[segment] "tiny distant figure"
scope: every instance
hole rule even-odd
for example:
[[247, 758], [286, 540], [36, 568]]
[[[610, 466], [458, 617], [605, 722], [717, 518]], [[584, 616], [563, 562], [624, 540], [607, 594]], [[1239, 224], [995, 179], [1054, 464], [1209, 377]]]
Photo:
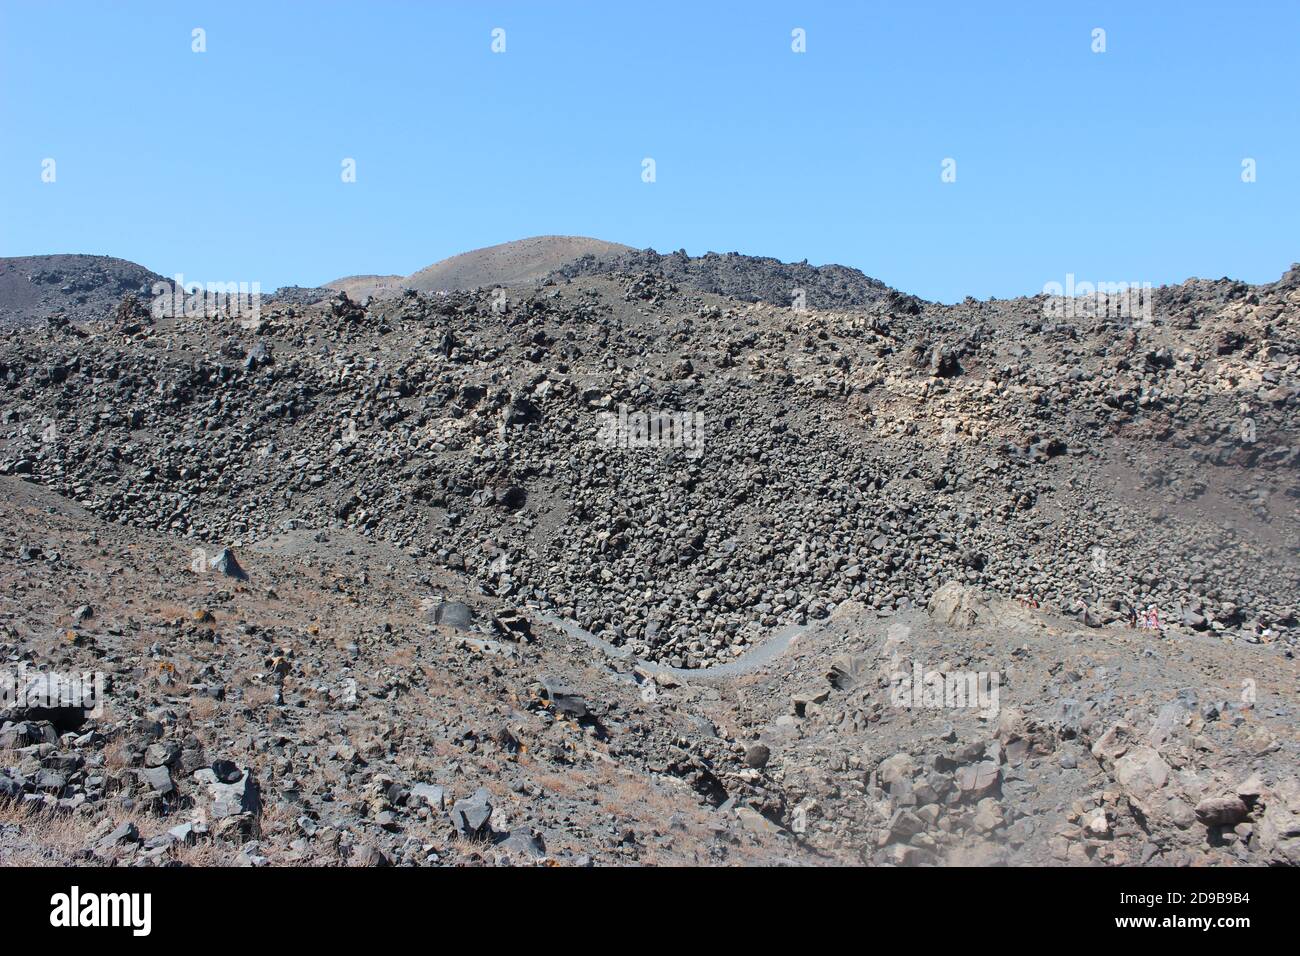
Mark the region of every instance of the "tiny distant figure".
[[1136, 608], [1130, 605], [1128, 608], [1128, 627], [1131, 629], [1138, 629], [1138, 616]]

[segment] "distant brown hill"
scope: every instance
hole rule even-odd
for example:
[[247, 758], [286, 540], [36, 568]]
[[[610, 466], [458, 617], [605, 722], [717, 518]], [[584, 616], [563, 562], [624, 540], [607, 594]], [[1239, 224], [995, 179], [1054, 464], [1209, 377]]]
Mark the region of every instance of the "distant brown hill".
[[355, 301], [364, 301], [370, 297], [382, 298], [388, 295], [398, 293], [405, 287], [406, 277], [398, 275], [358, 275], [340, 278], [324, 284], [323, 288], [344, 292]]
[[632, 251], [632, 247], [591, 238], [568, 236], [542, 236], [509, 242], [467, 252], [437, 262], [406, 277], [387, 275], [369, 275], [345, 277], [326, 283], [326, 287], [347, 292], [352, 299], [363, 299], [368, 296], [387, 297], [409, 287], [426, 292], [461, 290], [479, 287], [520, 285], [540, 280], [570, 263], [582, 258], [611, 259]]
[[591, 238], [562, 236], [547, 236], [530, 238], [483, 248], [448, 258], [408, 276], [408, 285], [421, 291], [453, 290], [494, 285], [516, 285], [539, 280], [568, 263], [583, 257], [611, 258], [632, 251], [631, 247]]

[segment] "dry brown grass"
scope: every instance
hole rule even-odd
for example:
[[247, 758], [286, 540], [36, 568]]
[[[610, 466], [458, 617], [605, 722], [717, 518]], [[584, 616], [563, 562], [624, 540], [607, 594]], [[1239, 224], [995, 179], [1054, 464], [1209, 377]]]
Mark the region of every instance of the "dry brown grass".
[[106, 743], [103, 752], [105, 770], [113, 772], [118, 772], [127, 768], [129, 763], [126, 753], [125, 740], [121, 737], [113, 737]]
[[414, 648], [409, 645], [398, 646], [387, 652], [382, 659], [387, 665], [403, 671], [413, 667], [416, 661], [416, 653]]
[[212, 698], [208, 697], [191, 697], [189, 703], [189, 713], [192, 721], [206, 721], [214, 719], [221, 711], [220, 703]]
[[130, 814], [120, 808], [104, 805], [102, 810], [92, 813], [62, 813], [42, 809], [32, 810], [15, 801], [0, 801], [0, 832], [14, 828], [17, 835], [0, 837], [0, 866], [55, 866], [84, 865], [95, 862], [85, 857], [84, 850], [91, 846], [91, 833], [107, 819], [115, 826], [131, 818]]
[[285, 800], [267, 801], [257, 819], [257, 827], [256, 834], [257, 838], [262, 838], [270, 834], [279, 833], [292, 833], [298, 814], [298, 809], [296, 805]]
[[[102, 861], [84, 851], [95, 848], [92, 834], [108, 820], [114, 828], [127, 820], [134, 821], [146, 837], [182, 821], [144, 817], [109, 804], [101, 804], [94, 812], [67, 813], [28, 809], [14, 801], [0, 800], [0, 866], [22, 866], [51, 867], [100, 865]], [[173, 860], [187, 866], [229, 866], [239, 851], [238, 844], [201, 839], [194, 844], [172, 843], [163, 858]]]
[[586, 789], [586, 783], [577, 779], [575, 775], [542, 772], [544, 773], [533, 773], [532, 778], [546, 793], [571, 799], [575, 798]]
[[175, 843], [169, 851], [170, 857], [183, 865], [196, 867], [213, 866], [229, 866], [239, 850], [204, 839], [192, 845]]
[[248, 686], [244, 691], [244, 701], [247, 706], [255, 710], [270, 703], [275, 699], [276, 691], [275, 687], [259, 684]]

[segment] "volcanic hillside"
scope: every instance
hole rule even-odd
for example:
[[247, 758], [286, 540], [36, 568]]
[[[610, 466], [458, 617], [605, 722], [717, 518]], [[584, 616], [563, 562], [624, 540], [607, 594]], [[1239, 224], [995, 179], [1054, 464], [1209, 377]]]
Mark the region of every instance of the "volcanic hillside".
[[125, 295], [134, 294], [147, 299], [153, 284], [163, 278], [144, 267], [125, 260], [105, 256], [83, 255], [43, 255], [35, 256], [0, 258], [0, 327], [41, 323], [54, 315], [72, 322], [109, 317]]
[[[1254, 288], [1222, 279], [1161, 290], [1151, 324], [1119, 327], [1111, 318], [1045, 321], [1041, 300], [847, 311], [795, 311], [682, 290], [661, 273], [607, 276], [514, 291], [501, 313], [492, 294], [407, 295], [363, 308], [342, 297], [319, 307], [268, 309], [255, 330], [234, 319], [169, 319], [92, 327], [88, 339], [48, 328], [7, 336], [0, 354], [5, 430], [0, 437], [0, 471], [46, 484], [108, 519], [214, 541], [257, 541], [282, 527], [351, 528], [472, 576], [490, 593], [535, 601], [648, 656], [693, 667], [728, 658], [779, 624], [822, 616], [851, 596], [883, 608], [922, 604], [943, 581], [956, 579], [1106, 621], [1155, 603], [1167, 619], [1242, 636], [1289, 633], [1296, 623], [1296, 270], [1277, 283]], [[702, 415], [703, 453], [681, 446], [642, 448], [598, 439], [620, 412]]]
[[556, 270], [555, 277], [567, 279], [612, 273], [646, 271], [661, 274], [679, 287], [731, 297], [741, 301], [796, 306], [801, 296], [803, 307], [821, 309], [865, 307], [883, 303], [895, 311], [917, 311], [922, 301], [903, 294], [853, 268], [837, 265], [812, 266], [805, 262], [784, 263], [774, 258], [747, 256], [735, 252], [724, 254], [710, 252], [698, 257], [688, 256], [684, 250], [665, 255], [648, 249], [627, 251], [615, 256], [585, 255]]
[[607, 259], [631, 251], [629, 247], [592, 238], [565, 236], [542, 236], [509, 242], [462, 253], [439, 261], [408, 276], [353, 276], [326, 283], [327, 288], [347, 292], [352, 299], [363, 302], [369, 296], [382, 297], [396, 295], [409, 288], [424, 292], [461, 290], [532, 283], [575, 260], [585, 257]]
[[[129, 298], [110, 319], [10, 329], [0, 341], [0, 503], [10, 534], [0, 547], [0, 653], [16, 665], [108, 674], [111, 708], [98, 718], [21, 706], [0, 714], [0, 861], [168, 863], [764, 862], [1167, 864], [1300, 863], [1296, 670], [1300, 267], [1271, 285], [1199, 280], [1156, 291], [1152, 316], [1055, 315], [1043, 298], [940, 306], [886, 295], [858, 308], [794, 308], [697, 291], [660, 269], [559, 277], [508, 289], [308, 304], [265, 302], [262, 314], [155, 319]], [[947, 707], [897, 693], [900, 674], [1000, 674], [1000, 698]], [[745, 298], [764, 298], [773, 266], [755, 260]]]

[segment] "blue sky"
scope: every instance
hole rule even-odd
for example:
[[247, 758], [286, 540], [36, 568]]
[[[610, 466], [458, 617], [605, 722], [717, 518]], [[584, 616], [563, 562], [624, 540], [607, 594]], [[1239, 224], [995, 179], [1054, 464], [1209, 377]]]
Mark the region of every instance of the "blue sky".
[[[0, 2], [0, 255], [76, 252], [114, 255], [193, 280], [309, 285], [354, 273], [406, 273], [470, 248], [543, 233], [588, 235], [661, 250], [731, 251], [851, 265], [908, 292], [945, 301], [1033, 293], [1073, 272], [1080, 280], [1177, 282], [1194, 275], [1272, 281], [1300, 256], [1300, 81], [1300, 1], [1222, 2], [825, 3], [295, 2]], [[807, 53], [791, 52], [791, 30], [806, 30]], [[357, 182], [341, 181], [343, 158], [356, 159]], [[941, 182], [943, 159], [956, 159], [957, 182]], [[1242, 183], [1242, 159], [1255, 159], [1257, 182]], [[190, 50], [195, 27], [206, 30], [207, 53]], [[1106, 53], [1092, 53], [1094, 27], [1106, 30]], [[493, 54], [491, 30], [505, 29], [506, 52]], [[45, 158], [55, 159], [56, 182], [40, 181]], [[643, 158], [656, 162], [656, 182], [642, 182]]]

